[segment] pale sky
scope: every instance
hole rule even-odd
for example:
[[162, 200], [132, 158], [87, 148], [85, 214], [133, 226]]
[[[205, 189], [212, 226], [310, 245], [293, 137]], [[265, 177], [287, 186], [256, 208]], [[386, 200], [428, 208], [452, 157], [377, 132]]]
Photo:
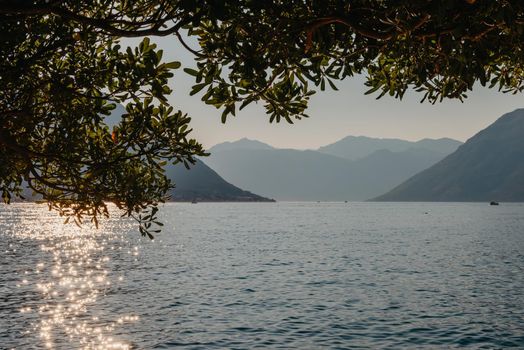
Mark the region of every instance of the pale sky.
[[[261, 104], [249, 107], [237, 113], [237, 117], [229, 117], [225, 125], [220, 122], [221, 112], [213, 107], [205, 105], [200, 99], [203, 92], [194, 96], [188, 96], [193, 78], [179, 68], [170, 83], [175, 93], [168, 99], [174, 107], [188, 113], [192, 117], [193, 136], [207, 148], [225, 141], [234, 141], [244, 137], [261, 141], [280, 148], [313, 149], [332, 143], [348, 135], [413, 140], [447, 137], [464, 141], [492, 123], [503, 114], [524, 106], [524, 95], [513, 95], [483, 88], [479, 85], [462, 104], [459, 100], [449, 100], [433, 105], [429, 103], [420, 103], [421, 95], [415, 92], [407, 93], [402, 101], [386, 95], [378, 101], [371, 95], [365, 95], [364, 77], [355, 77], [336, 84], [340, 91], [325, 90], [312, 96], [308, 113], [310, 118], [297, 121], [292, 126], [285, 122], [271, 124]], [[164, 59], [183, 61], [183, 68], [192, 64], [192, 57], [178, 45], [175, 38], [168, 38], [152, 38], [164, 51]]]

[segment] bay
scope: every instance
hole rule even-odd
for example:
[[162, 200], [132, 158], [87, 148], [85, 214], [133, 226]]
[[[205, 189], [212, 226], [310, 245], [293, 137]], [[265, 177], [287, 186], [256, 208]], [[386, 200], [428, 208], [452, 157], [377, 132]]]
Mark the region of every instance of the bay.
[[104, 221], [98, 230], [87, 224], [81, 228], [68, 224], [40, 204], [20, 204], [0, 207], [0, 349], [126, 349], [225, 349], [279, 348], [290, 349], [414, 348], [518, 348], [524, 345], [524, 204], [503, 204], [495, 207], [482, 203], [230, 203], [166, 204], [159, 213], [165, 227], [153, 242], [140, 237], [133, 221], [114, 218]]

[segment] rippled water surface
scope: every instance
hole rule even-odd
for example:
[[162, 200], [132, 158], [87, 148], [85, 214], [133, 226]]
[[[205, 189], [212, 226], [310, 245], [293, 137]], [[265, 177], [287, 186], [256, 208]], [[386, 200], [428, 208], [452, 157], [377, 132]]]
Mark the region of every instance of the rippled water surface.
[[307, 203], [212, 204], [167, 204], [160, 213], [166, 227], [153, 242], [140, 239], [133, 222], [113, 219], [104, 222], [99, 230], [62, 224], [62, 220], [41, 205], [19, 204], [0, 207], [0, 349], [169, 349], [257, 348], [334, 349], [369, 348], [405, 349], [470, 347], [475, 348], [524, 348], [524, 204], [504, 204], [494, 208], [485, 204], [429, 203]]

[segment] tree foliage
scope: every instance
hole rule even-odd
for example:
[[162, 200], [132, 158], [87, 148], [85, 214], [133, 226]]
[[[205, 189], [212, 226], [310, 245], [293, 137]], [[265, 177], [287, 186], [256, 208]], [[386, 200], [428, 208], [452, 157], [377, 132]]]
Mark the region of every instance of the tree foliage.
[[[166, 97], [170, 94], [169, 82], [180, 63], [162, 61], [162, 51], [149, 41], [148, 36], [171, 36], [194, 54], [197, 65], [183, 69], [196, 80], [189, 94], [198, 94], [204, 102], [220, 109], [223, 121], [250, 103], [262, 101], [271, 121], [292, 121], [305, 117], [309, 98], [317, 89], [336, 88], [336, 81], [365, 73], [370, 95], [402, 97], [409, 88], [420, 92], [422, 99], [434, 103], [445, 98], [463, 99], [476, 83], [515, 93], [523, 91], [524, 1], [454, 0], [357, 0], [353, 1], [273, 0], [215, 1], [194, 0], [99, 0], [83, 1], [61, 0], [0, 0], [0, 188], [5, 201], [20, 195], [25, 183], [62, 213], [80, 220], [86, 215], [95, 221], [101, 215], [107, 215], [106, 202], [112, 202], [141, 221], [141, 233], [148, 234], [157, 206], [172, 185], [163, 172], [164, 162], [192, 163], [196, 155], [204, 155], [201, 145], [189, 137], [189, 116], [169, 105]], [[125, 105], [126, 111], [117, 125], [110, 128], [105, 120], [117, 103]], [[125, 37], [143, 38], [137, 48], [123, 48], [118, 42]]]

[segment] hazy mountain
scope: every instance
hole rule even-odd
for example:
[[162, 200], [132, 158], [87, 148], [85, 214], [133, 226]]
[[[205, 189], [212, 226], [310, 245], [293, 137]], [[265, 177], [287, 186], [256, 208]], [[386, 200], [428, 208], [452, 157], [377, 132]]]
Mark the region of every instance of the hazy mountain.
[[403, 151], [410, 147], [411, 143], [409, 141], [394, 139], [381, 139], [362, 136], [348, 136], [336, 142], [319, 148], [320, 152], [329, 154], [352, 160], [362, 158], [371, 154], [379, 150], [385, 149], [394, 152]]
[[241, 187], [259, 194], [280, 200], [365, 200], [376, 196], [392, 188], [416, 173], [432, 165], [444, 157], [445, 155], [425, 149], [410, 148], [402, 152], [394, 152], [387, 150], [379, 150], [361, 159], [354, 161], [316, 151], [304, 151], [289, 149], [248, 149], [239, 148], [222, 150], [218, 146], [211, 148], [211, 156], [206, 159], [206, 163], [218, 172], [227, 180]]
[[345, 199], [347, 191], [340, 189], [339, 185], [351, 182], [347, 175], [351, 172], [351, 165], [346, 160], [314, 151], [301, 151], [289, 149], [258, 150], [246, 149], [236, 149], [222, 152], [214, 152], [206, 161], [211, 167], [219, 172], [223, 172], [225, 179], [251, 191], [273, 198], [285, 200], [338, 200]]
[[367, 199], [375, 197], [375, 193], [384, 193], [404, 181], [411, 176], [433, 165], [445, 157], [445, 154], [422, 148], [411, 148], [402, 152], [394, 152], [387, 150], [380, 150], [375, 152], [368, 156], [353, 162], [354, 174], [358, 179], [360, 185], [366, 190], [365, 195], [358, 199]]
[[422, 148], [439, 153], [443, 155], [447, 155], [455, 150], [461, 145], [461, 141], [445, 138], [436, 140], [430, 139], [425, 139], [415, 142], [397, 139], [391, 139], [373, 138], [362, 136], [348, 136], [336, 142], [318, 149], [320, 152], [329, 154], [352, 160], [363, 158], [379, 150], [388, 150], [392, 152], [402, 152], [412, 148]]
[[240, 139], [240, 140], [232, 142], [226, 142], [216, 145], [208, 151], [212, 153], [216, 152], [232, 150], [237, 149], [274, 149], [272, 146], [256, 140], [252, 140], [245, 138]]
[[411, 148], [421, 148], [442, 154], [448, 155], [455, 151], [459, 146], [463, 144], [462, 142], [449, 138], [442, 138], [438, 139], [423, 139], [415, 142]]
[[494, 123], [471, 138], [455, 152], [428, 169], [414, 176], [394, 189], [375, 199], [385, 201], [524, 201], [524, 109], [519, 109], [504, 115]]
[[171, 200], [176, 201], [271, 201], [271, 200], [241, 189], [227, 182], [214, 171], [201, 161], [197, 161], [188, 171], [183, 164], [171, 165], [167, 167], [166, 174], [176, 185], [175, 189], [170, 192]]

